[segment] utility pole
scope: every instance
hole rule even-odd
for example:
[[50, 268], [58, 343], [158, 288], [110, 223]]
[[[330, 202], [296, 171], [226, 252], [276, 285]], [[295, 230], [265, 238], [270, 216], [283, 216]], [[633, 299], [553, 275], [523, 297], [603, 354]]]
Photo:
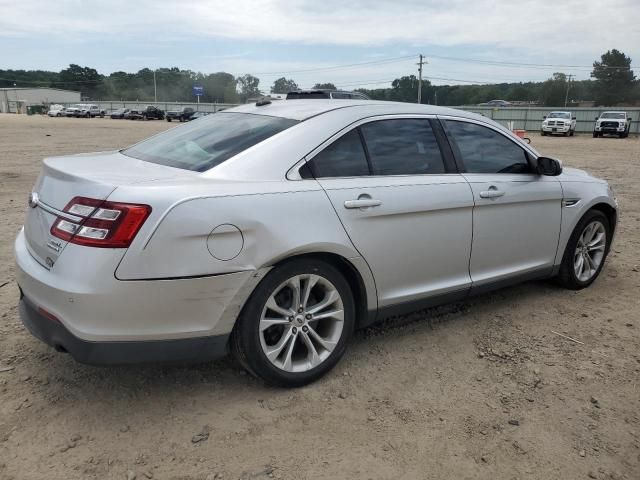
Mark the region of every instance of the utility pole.
[[427, 63], [422, 54], [419, 55], [418, 72], [418, 90], [417, 103], [421, 104], [422, 82], [422, 77], [423, 63]]
[[565, 100], [564, 106], [567, 107], [569, 90], [572, 77], [574, 77], [574, 75], [573, 74], [569, 74], [568, 76], [567, 74], [567, 87], [566, 91]]
[[157, 91], [156, 76], [156, 72], [155, 68], [153, 72], [154, 90], [154, 102], [157, 103]]

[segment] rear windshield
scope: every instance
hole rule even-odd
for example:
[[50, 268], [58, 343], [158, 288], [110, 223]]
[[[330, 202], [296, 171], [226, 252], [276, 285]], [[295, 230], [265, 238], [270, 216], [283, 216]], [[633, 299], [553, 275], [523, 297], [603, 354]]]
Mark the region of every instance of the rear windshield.
[[153, 163], [199, 172], [203, 172], [212, 168], [243, 151], [296, 124], [297, 120], [259, 115], [228, 112], [221, 112], [203, 117], [196, 122], [189, 123], [172, 129], [150, 138], [122, 151], [124, 155]]

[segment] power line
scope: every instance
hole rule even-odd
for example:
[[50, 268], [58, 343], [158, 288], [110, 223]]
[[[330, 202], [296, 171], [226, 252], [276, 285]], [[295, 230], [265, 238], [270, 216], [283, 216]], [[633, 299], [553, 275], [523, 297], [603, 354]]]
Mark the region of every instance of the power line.
[[628, 68], [631, 69], [640, 67], [633, 66], [625, 67], [609, 66], [605, 65], [596, 67], [592, 65], [574, 65], [552, 64], [539, 64], [533, 63], [511, 62], [478, 59], [458, 57], [451, 57], [438, 55], [428, 54], [429, 57], [452, 61], [476, 63], [491, 65], [512, 66], [526, 68], [563, 68], [592, 69], [597, 68], [624, 69]]
[[403, 56], [358, 63], [338, 65], [326, 67], [320, 67], [308, 69], [297, 70], [277, 72], [261, 72], [253, 73], [253, 75], [280, 75], [301, 73], [322, 71], [356, 67], [368, 65], [395, 63], [416, 57], [413, 55], [409, 55], [407, 56]]

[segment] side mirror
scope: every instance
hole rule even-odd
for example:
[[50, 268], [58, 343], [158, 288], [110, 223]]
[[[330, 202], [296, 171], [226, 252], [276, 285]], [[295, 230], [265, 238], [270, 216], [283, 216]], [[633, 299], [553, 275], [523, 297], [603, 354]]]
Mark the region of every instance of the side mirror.
[[596, 116], [595, 119], [596, 121], [600, 118]]
[[546, 119], [547, 118], [546, 114], [544, 117], [543, 115], [543, 119]]
[[572, 117], [572, 120], [577, 120], [577, 117]]
[[559, 160], [547, 157], [538, 157], [537, 162], [537, 171], [539, 175], [552, 176], [559, 176], [562, 172], [562, 164]]

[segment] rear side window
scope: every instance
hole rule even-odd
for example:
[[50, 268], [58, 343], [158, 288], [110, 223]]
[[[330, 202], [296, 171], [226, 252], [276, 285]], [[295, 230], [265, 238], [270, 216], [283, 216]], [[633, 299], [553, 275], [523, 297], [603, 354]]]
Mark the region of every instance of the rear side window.
[[294, 125], [299, 122], [290, 119], [250, 114], [225, 112], [205, 116], [199, 121], [189, 123], [154, 136], [122, 151], [124, 155], [153, 163], [199, 172], [203, 172], [216, 166], [245, 150]]
[[314, 157], [309, 163], [309, 165], [316, 178], [365, 176], [370, 174], [363, 146], [357, 129], [353, 129], [335, 141]]
[[436, 174], [445, 173], [444, 162], [434, 133], [428, 119], [395, 119], [371, 122], [360, 127], [368, 152], [374, 175], [403, 175]]
[[454, 148], [464, 164], [467, 173], [531, 173], [531, 168], [528, 162], [525, 150], [520, 147], [503, 135], [487, 127], [467, 122], [446, 120], [448, 133], [454, 141]]

